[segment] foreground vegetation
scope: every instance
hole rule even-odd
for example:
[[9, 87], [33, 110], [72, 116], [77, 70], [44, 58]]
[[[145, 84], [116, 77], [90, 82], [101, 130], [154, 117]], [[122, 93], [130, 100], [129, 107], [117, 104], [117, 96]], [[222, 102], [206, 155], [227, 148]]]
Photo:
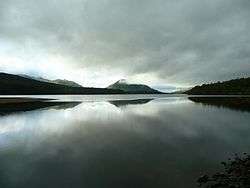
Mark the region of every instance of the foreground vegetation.
[[201, 177], [197, 180], [199, 187], [206, 188], [250, 188], [250, 155], [245, 154], [242, 156], [235, 155], [234, 159], [229, 159], [228, 162], [222, 162], [222, 164], [224, 168], [222, 172], [219, 172], [211, 176], [205, 175]]
[[231, 80], [230, 81], [220, 82], [208, 84], [204, 84], [200, 86], [196, 86], [193, 88], [185, 92], [186, 94], [195, 95], [250, 95], [250, 77], [246, 78], [243, 78]]

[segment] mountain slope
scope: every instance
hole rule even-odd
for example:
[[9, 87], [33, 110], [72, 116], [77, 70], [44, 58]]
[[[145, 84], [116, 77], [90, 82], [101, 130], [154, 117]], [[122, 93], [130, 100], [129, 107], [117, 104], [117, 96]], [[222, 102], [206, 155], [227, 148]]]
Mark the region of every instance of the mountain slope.
[[63, 79], [64, 80], [60, 79], [57, 79], [55, 80], [50, 81], [53, 83], [69, 86], [74, 87], [83, 87], [83, 86], [75, 82]]
[[101, 88], [93, 88], [79, 87], [75, 87], [58, 84], [46, 82], [41, 81], [21, 76], [11, 74], [1, 73], [0, 74], [0, 95], [30, 95], [45, 94], [43, 95], [50, 94], [123, 94], [124, 92], [120, 90], [109, 89]]
[[208, 84], [204, 84], [200, 86], [196, 86], [193, 88], [185, 92], [186, 94], [195, 95], [250, 95], [250, 77], [246, 78], [243, 78], [237, 79], [221, 82], [214, 83]]
[[83, 86], [75, 82], [63, 79], [63, 80], [61, 79], [51, 80], [40, 77], [36, 77], [30, 76], [23, 74], [20, 75], [20, 76], [31, 79], [44, 82], [53, 83], [67, 86], [76, 87], [83, 87]]
[[161, 92], [151, 88], [149, 86], [141, 84], [130, 84], [128, 83], [124, 80], [120, 80], [111, 85], [106, 88], [111, 89], [116, 89], [121, 90], [127, 93], [134, 94], [160, 94]]

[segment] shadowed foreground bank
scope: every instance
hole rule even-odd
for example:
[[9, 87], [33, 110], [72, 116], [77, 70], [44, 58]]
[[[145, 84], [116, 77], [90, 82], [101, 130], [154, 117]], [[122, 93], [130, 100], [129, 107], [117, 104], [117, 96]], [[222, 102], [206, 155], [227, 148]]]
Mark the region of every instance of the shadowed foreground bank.
[[205, 175], [199, 178], [197, 181], [200, 187], [213, 188], [249, 188], [250, 186], [250, 155], [248, 155], [244, 154], [244, 156], [240, 156], [236, 155], [235, 156], [232, 160], [230, 159], [229, 158], [228, 162], [223, 162], [221, 163], [224, 167], [223, 171], [216, 173], [215, 174], [211, 176]]

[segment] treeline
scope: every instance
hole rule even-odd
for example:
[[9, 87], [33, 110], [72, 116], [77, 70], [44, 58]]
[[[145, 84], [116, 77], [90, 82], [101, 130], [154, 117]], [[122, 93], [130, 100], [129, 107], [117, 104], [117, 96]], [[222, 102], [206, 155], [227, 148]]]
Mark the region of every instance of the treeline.
[[227, 81], [214, 83], [208, 84], [204, 84], [200, 86], [196, 86], [193, 88], [185, 92], [186, 94], [193, 95], [250, 95], [250, 77], [246, 78], [241, 78]]

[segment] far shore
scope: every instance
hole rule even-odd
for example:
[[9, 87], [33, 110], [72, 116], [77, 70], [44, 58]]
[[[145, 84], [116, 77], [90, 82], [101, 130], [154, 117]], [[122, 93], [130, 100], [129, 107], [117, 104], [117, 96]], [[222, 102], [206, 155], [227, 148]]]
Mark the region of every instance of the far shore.
[[37, 98], [21, 97], [0, 97], [0, 104], [10, 104], [21, 103], [36, 102], [40, 102], [51, 101], [55, 99], [43, 98]]

